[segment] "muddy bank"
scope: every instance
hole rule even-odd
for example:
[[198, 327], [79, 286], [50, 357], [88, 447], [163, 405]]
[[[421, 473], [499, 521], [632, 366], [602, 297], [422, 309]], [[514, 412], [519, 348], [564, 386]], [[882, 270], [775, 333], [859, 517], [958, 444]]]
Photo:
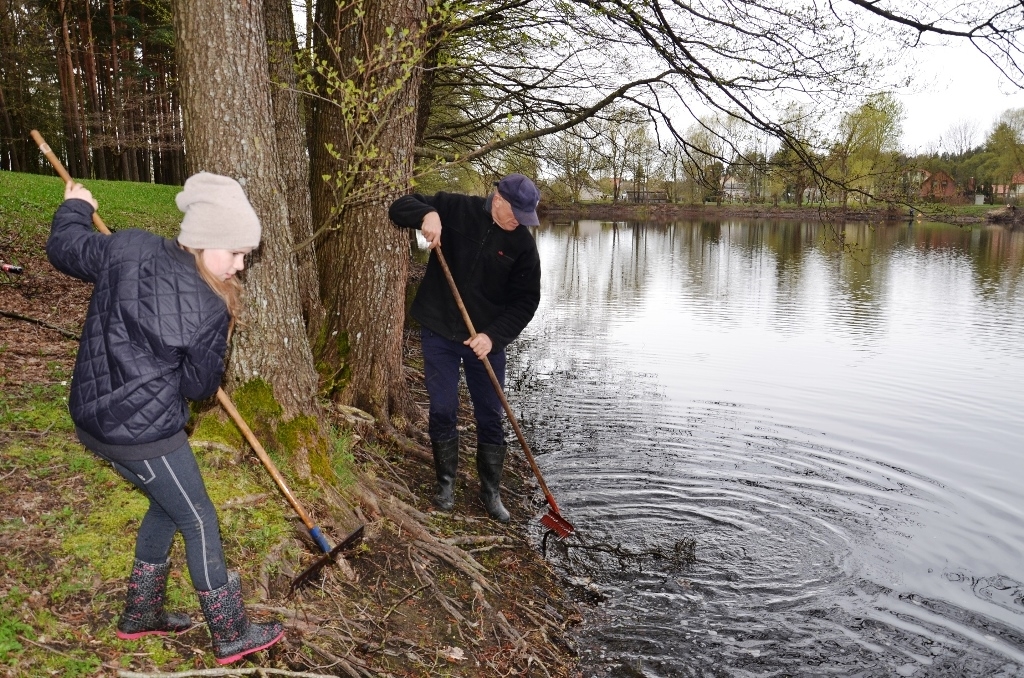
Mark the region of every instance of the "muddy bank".
[[[320, 485], [298, 478], [283, 457], [278, 462], [298, 497], [333, 542], [350, 532], [354, 522], [366, 522], [364, 542], [308, 588], [289, 598], [288, 584], [318, 553], [251, 450], [193, 439], [193, 445], [218, 509], [229, 567], [240, 571], [251, 612], [257, 618], [272, 616], [284, 621], [287, 637], [269, 650], [250, 655], [239, 668], [261, 667], [319, 676], [541, 676], [569, 678], [579, 675], [572, 629], [581, 616], [527, 531], [544, 503], [523, 454], [511, 444], [502, 491], [513, 521], [507, 527], [489, 519], [477, 495], [472, 417], [464, 407], [459, 426], [464, 431], [455, 511], [445, 515], [432, 510], [433, 472], [425, 433], [400, 445], [368, 424], [353, 424], [325, 402], [324, 415], [337, 430], [347, 428], [354, 484]], [[126, 590], [127, 568], [107, 562], [116, 558], [127, 563], [142, 507], [124, 482], [77, 442], [66, 413], [67, 384], [91, 287], [55, 272], [45, 259], [43, 233], [9, 250], [25, 267], [24, 275], [0, 277], [0, 368], [0, 656], [0, 676], [75, 675], [159, 675], [215, 667], [205, 623], [179, 634], [123, 642], [113, 635]], [[172, 551], [168, 594], [173, 606], [201, 623], [180, 540]], [[415, 401], [426, 407], [418, 333], [407, 328], [405, 347], [406, 377]]]

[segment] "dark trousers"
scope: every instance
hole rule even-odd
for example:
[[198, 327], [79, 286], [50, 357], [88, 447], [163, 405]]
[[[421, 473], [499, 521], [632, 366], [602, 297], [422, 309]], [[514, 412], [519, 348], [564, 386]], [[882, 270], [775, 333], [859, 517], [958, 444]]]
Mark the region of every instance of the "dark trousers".
[[[457, 417], [459, 405], [460, 364], [464, 369], [467, 385], [471, 396], [477, 428], [477, 442], [488, 444], [504, 445], [503, 407], [484, 366], [471, 349], [460, 342], [450, 340], [424, 328], [422, 332], [422, 347], [426, 387], [429, 395], [429, 434], [432, 441], [439, 442], [449, 440], [457, 435]], [[506, 356], [504, 349], [490, 353], [488, 357], [500, 384], [504, 387]]]
[[180, 531], [184, 538], [187, 562], [192, 583], [197, 590], [207, 591], [221, 587], [227, 583], [227, 574], [216, 510], [208, 495], [194, 455], [189, 445], [185, 445], [166, 455], [147, 460], [111, 462], [116, 470], [145, 494], [149, 500], [149, 508], [142, 520], [137, 535], [135, 557], [144, 562], [158, 564], [165, 562], [170, 552], [175, 532]]

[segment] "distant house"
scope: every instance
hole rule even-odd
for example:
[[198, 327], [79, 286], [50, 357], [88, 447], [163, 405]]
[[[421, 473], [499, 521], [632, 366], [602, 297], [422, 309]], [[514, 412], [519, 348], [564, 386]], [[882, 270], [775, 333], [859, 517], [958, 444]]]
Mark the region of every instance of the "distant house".
[[669, 201], [668, 192], [663, 190], [647, 190], [633, 185], [632, 182], [622, 182], [621, 186], [620, 199], [625, 202], [640, 203], [664, 203]]
[[822, 191], [816, 186], [810, 186], [812, 187], [805, 188], [803, 192], [803, 203], [809, 205], [823, 201], [822, 200]]
[[942, 202], [949, 202], [958, 197], [959, 191], [955, 181], [947, 172], [940, 170], [933, 172], [918, 168], [907, 172], [907, 178], [912, 194], [916, 193], [917, 197], [926, 200]]
[[947, 201], [957, 195], [957, 189], [955, 180], [947, 173], [941, 169], [931, 173], [927, 173], [920, 186], [919, 193], [920, 197], [940, 201]]
[[1024, 199], [1024, 172], [1017, 172], [1012, 176], [1009, 184], [992, 184], [992, 190], [993, 202], [1015, 203]]
[[749, 183], [741, 180], [731, 175], [725, 177], [722, 188], [723, 197], [727, 200], [732, 201], [746, 201], [750, 199], [750, 194]]
[[668, 195], [667, 191], [640, 190], [633, 189], [629, 189], [622, 192], [622, 200], [627, 202], [640, 203], [663, 203], [668, 202]]

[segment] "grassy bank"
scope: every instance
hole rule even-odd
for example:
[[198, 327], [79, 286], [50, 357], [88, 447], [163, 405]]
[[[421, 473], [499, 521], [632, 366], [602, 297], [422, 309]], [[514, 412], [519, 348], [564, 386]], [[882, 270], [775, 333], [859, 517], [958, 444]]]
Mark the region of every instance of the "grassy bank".
[[[572, 675], [575, 658], [567, 630], [579, 617], [564, 597], [557, 578], [517, 526], [533, 519], [535, 491], [528, 483], [526, 461], [511, 450], [506, 495], [514, 523], [506, 527], [488, 520], [476, 496], [475, 473], [461, 478], [455, 514], [431, 512], [432, 472], [427, 449], [378, 437], [372, 426], [351, 423], [325, 403], [325, 424], [333, 431], [330, 456], [335, 479], [325, 483], [297, 478], [284, 451], [269, 449], [295, 493], [334, 542], [365, 521], [365, 543], [314, 586], [289, 599], [287, 585], [317, 555], [304, 530], [254, 455], [231, 437], [207, 441], [196, 431], [191, 439], [219, 517], [228, 566], [239, 571], [254, 616], [273, 615], [285, 621], [287, 638], [270, 651], [252, 655], [249, 664], [324, 675], [385, 676]], [[121, 642], [114, 634], [133, 553], [134, 537], [147, 500], [109, 467], [78, 444], [66, 405], [77, 342], [71, 338], [83, 322], [91, 288], [55, 271], [46, 260], [44, 248], [51, 217], [63, 197], [59, 179], [0, 172], [0, 260], [24, 266], [23, 275], [0, 275], [0, 443], [0, 676], [114, 676], [127, 669], [152, 673], [214, 667], [208, 634], [202, 623], [181, 634]], [[104, 220], [113, 228], [141, 227], [167, 236], [175, 234], [180, 215], [172, 201], [179, 188], [130, 183], [89, 181]], [[170, 605], [201, 621], [179, 537], [171, 554]], [[415, 342], [407, 341], [410, 388], [424, 402]], [[463, 468], [474, 468], [468, 447]], [[465, 428], [473, 430], [466, 412], [462, 413]], [[257, 416], [238, 404], [247, 419]], [[209, 402], [204, 412], [220, 412]]]

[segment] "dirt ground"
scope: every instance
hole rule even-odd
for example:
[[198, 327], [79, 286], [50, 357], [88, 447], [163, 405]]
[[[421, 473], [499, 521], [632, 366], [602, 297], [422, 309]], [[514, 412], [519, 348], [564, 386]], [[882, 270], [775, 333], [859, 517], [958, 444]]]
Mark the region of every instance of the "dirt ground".
[[[354, 456], [361, 467], [375, 469], [355, 512], [367, 521], [364, 545], [310, 588], [287, 599], [288, 574], [301, 564], [282, 560], [272, 577], [244, 563], [228, 563], [242, 570], [247, 590], [260, 590], [251, 608], [257, 616], [271, 614], [286, 622], [287, 640], [241, 664], [322, 675], [367, 676], [580, 676], [570, 630], [580, 621], [579, 611], [563, 590], [558, 577], [522, 530], [544, 503], [523, 456], [511, 447], [503, 493], [513, 520], [507, 527], [488, 519], [479, 500], [471, 449], [464, 449], [455, 511], [447, 516], [434, 513], [428, 501], [434, 487], [426, 446], [415, 455], [365, 431]], [[137, 649], [112, 637], [126, 582], [99, 578], [73, 595], [56, 596], [62, 574], [75, 565], [61, 549], [60, 523], [48, 518], [73, 509], [65, 505], [68, 496], [78, 497], [73, 510], [85, 515], [99, 488], [90, 485], [87, 474], [45, 473], [0, 456], [0, 550], [9, 565], [0, 572], [0, 601], [9, 601], [1, 616], [14, 620], [14, 641], [25, 649], [0, 663], [0, 675], [119, 675], [119, 671], [169, 672], [213, 666], [208, 633], [202, 625]], [[11, 390], [66, 386], [77, 344], [72, 338], [84, 319], [91, 287], [57, 273], [38, 253], [41, 242], [17, 255], [25, 270], [21, 276], [0, 274], [0, 387]], [[79, 445], [71, 433], [18, 428], [0, 431], [0, 448], [44, 438], [70, 447]], [[415, 337], [407, 335], [408, 381], [416, 399], [426, 405]], [[321, 517], [326, 532], [340, 534], [329, 492], [311, 504], [311, 512]], [[177, 547], [172, 558], [172, 576], [180, 576], [185, 560]], [[87, 665], [93, 672], [44, 669], [66, 659], [65, 667]], [[265, 501], [281, 500], [269, 482]], [[295, 543], [302, 546], [301, 524], [297, 524]], [[18, 589], [23, 594], [17, 607], [10, 602]], [[471, 431], [472, 421], [464, 414], [462, 425]], [[5, 650], [0, 628], [0, 659]], [[37, 623], [47, 618], [46, 633]]]

